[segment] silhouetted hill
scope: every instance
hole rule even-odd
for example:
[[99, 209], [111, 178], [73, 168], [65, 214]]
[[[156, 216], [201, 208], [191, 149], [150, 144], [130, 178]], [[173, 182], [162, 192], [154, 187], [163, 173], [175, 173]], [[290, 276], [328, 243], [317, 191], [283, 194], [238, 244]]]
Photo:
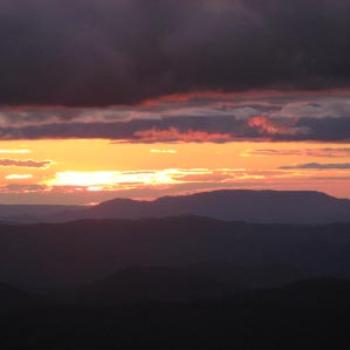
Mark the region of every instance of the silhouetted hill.
[[215, 295], [218, 292], [215, 280], [208, 279], [201, 275], [185, 269], [151, 267], [147, 268], [131, 268], [122, 270], [101, 280], [79, 289], [77, 296], [77, 301], [93, 302], [111, 304], [117, 304], [129, 302], [162, 301], [189, 301], [198, 298]]
[[262, 191], [240, 190], [222, 190], [220, 191], [206, 192], [189, 195], [169, 197], [164, 197], [151, 201], [140, 201], [128, 199], [116, 199], [104, 202], [95, 206], [13, 205], [0, 205], [0, 221], [5, 222], [23, 223], [30, 222], [63, 222], [87, 219], [125, 219], [158, 218], [189, 215], [203, 216], [223, 220], [263, 223], [319, 224], [350, 221], [350, 199], [338, 199], [319, 192], [303, 191]]
[[4, 350], [17, 349], [36, 350], [57, 349], [84, 349], [89, 350], [119, 348], [126, 350], [148, 348], [156, 350], [173, 349], [191, 350], [196, 349], [212, 350], [221, 349], [247, 349], [256, 350], [267, 349], [272, 350], [348, 349], [350, 345], [349, 333], [350, 329], [350, 282], [336, 279], [319, 279], [299, 282], [282, 288], [251, 291], [231, 297], [208, 301], [200, 300], [184, 303], [177, 302], [167, 303], [146, 302], [115, 307], [95, 304], [78, 305], [50, 304], [33, 309], [29, 312], [25, 309], [9, 315], [0, 314], [0, 327], [2, 334], [0, 338], [0, 348]]
[[130, 220], [107, 220], [85, 221], [56, 224], [0, 225], [0, 279], [13, 285], [38, 287], [76, 285], [96, 280], [114, 273], [118, 270], [136, 266], [141, 267], [153, 266], [174, 267], [182, 267], [202, 262], [220, 262], [233, 264], [240, 267], [278, 265], [287, 265], [305, 274], [340, 277], [350, 277], [350, 224], [334, 224], [318, 226], [303, 225], [253, 224], [234, 222], [229, 222], [197, 217], [179, 217], [177, 218]]
[[83, 209], [83, 207], [76, 206], [60, 205], [10, 205], [0, 204], [0, 222], [39, 222], [43, 220], [45, 221], [48, 217], [59, 215], [71, 214], [78, 209]]
[[80, 288], [75, 293], [75, 298], [78, 302], [106, 304], [111, 305], [125, 303], [132, 303], [150, 301], [185, 302], [204, 299], [214, 299], [232, 295], [249, 289], [277, 287], [303, 278], [303, 274], [287, 266], [250, 266], [242, 267], [231, 264], [218, 264], [202, 263], [180, 268], [163, 268], [159, 267], [137, 268], [130, 268], [121, 270], [112, 275]]
[[156, 218], [172, 216], [189, 215], [205, 216], [222, 220], [227, 220], [269, 223], [298, 223], [307, 224], [341, 222], [350, 222], [350, 200], [344, 199], [338, 199], [319, 192], [274, 191], [228, 190], [226, 191], [219, 191], [200, 193], [185, 196], [169, 197], [160, 198], [153, 201], [138, 201], [127, 199], [117, 199], [101, 203], [97, 206], [63, 214], [50, 218], [57, 221], [66, 221], [80, 219], [91, 219], [124, 218], [130, 219], [152, 217]]

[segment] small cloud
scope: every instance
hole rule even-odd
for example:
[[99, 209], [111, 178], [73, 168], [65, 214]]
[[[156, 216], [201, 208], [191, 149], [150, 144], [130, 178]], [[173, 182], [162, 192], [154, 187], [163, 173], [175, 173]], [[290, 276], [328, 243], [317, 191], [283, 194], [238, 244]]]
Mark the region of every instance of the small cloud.
[[289, 150], [269, 149], [247, 149], [243, 151], [242, 151], [240, 155], [242, 157], [247, 157], [256, 156], [260, 157], [277, 156], [295, 156], [302, 155], [301, 151], [297, 150]]
[[49, 160], [41, 161], [37, 161], [29, 159], [29, 160], [6, 159], [0, 159], [0, 166], [5, 167], [16, 167], [35, 168], [48, 168], [52, 163], [53, 162]]
[[300, 164], [288, 166], [284, 166], [280, 167], [280, 169], [285, 170], [350, 170], [350, 163], [306, 163], [304, 164]]
[[151, 148], [150, 153], [157, 154], [176, 154], [177, 152], [176, 150], [172, 149], [152, 149]]
[[38, 184], [26, 184], [12, 183], [0, 188], [0, 193], [7, 193], [12, 194], [14, 193], [19, 194], [38, 193], [42, 193], [46, 191], [47, 189], [46, 187]]
[[296, 120], [289, 117], [288, 122], [281, 123], [283, 122], [275, 120], [266, 116], [260, 115], [262, 116], [255, 116], [249, 119], [248, 122], [249, 127], [256, 129], [262, 134], [273, 135], [294, 135], [299, 134], [302, 130], [294, 127]]
[[19, 155], [30, 154], [31, 152], [31, 150], [27, 149], [0, 149], [0, 154], [13, 155]]
[[350, 148], [338, 148], [326, 147], [328, 148], [308, 149], [299, 150], [297, 149], [272, 149], [274, 148], [268, 149], [247, 149], [240, 153], [240, 157], [247, 157], [256, 156], [260, 157], [279, 156], [290, 156], [311, 157], [328, 158], [332, 158], [337, 157], [335, 158], [350, 157]]
[[10, 174], [5, 177], [6, 180], [25, 180], [33, 178], [33, 175], [29, 174]]
[[139, 142], [151, 143], [156, 142], [197, 142], [195, 143], [204, 142], [226, 142], [232, 139], [231, 135], [226, 133], [222, 133], [216, 132], [211, 133], [206, 131], [192, 130], [181, 131], [174, 127], [171, 127], [167, 129], [159, 129], [155, 128], [151, 129], [138, 131], [134, 133], [135, 140]]

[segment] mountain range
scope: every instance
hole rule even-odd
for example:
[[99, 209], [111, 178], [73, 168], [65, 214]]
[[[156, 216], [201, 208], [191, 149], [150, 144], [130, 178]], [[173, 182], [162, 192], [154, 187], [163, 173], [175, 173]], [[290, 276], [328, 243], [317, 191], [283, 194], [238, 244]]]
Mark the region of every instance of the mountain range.
[[0, 340], [0, 349], [92, 349], [107, 348], [138, 349], [145, 346], [154, 349], [224, 349], [228, 348], [253, 349], [312, 349], [349, 348], [350, 301], [350, 239], [349, 200], [337, 199], [318, 192], [234, 191], [216, 191], [176, 197], [166, 197], [151, 201], [116, 199], [91, 207], [67, 206], [0, 206], [0, 328], [3, 335]]
[[337, 222], [350, 222], [350, 199], [338, 199], [320, 192], [304, 191], [262, 191], [240, 190], [222, 190], [220, 191], [206, 192], [180, 196], [164, 197], [150, 201], [141, 201], [129, 199], [117, 199], [106, 201], [92, 207], [80, 206], [0, 206], [0, 218], [6, 222], [63, 222], [87, 219], [126, 219], [159, 218], [188, 215], [203, 216], [220, 220], [241, 221], [260, 223], [318, 224]]
[[171, 218], [128, 220], [88, 220], [64, 223], [28, 224], [0, 224], [0, 280], [19, 287], [24, 286], [36, 288], [58, 287], [79, 285], [110, 275], [119, 270], [136, 267], [148, 267], [157, 266], [169, 268], [180, 267], [201, 263], [229, 263], [241, 268], [258, 266], [263, 270], [264, 266], [279, 265], [294, 268], [307, 276], [328, 276], [344, 278], [350, 278], [350, 223], [342, 223], [319, 225], [262, 224], [224, 221], [208, 218], [188, 216]]
[[198, 299], [188, 302], [147, 301], [116, 305], [118, 292], [115, 299], [103, 300], [110, 289], [105, 289], [103, 293], [95, 294], [93, 299], [85, 299], [84, 303], [59, 301], [38, 296], [39, 300], [35, 304], [24, 297], [19, 298], [20, 305], [11, 310], [0, 312], [0, 328], [2, 332], [0, 339], [0, 347], [5, 350], [22, 349], [30, 350], [63, 349], [85, 349], [89, 350], [114, 348], [131, 349], [139, 349], [141, 345], [155, 350], [170, 349], [202, 349], [206, 350], [223, 349], [283, 349], [287, 350], [302, 349], [348, 349], [349, 343], [350, 304], [349, 299], [350, 281], [325, 278], [299, 281], [279, 288], [256, 290], [216, 299]]

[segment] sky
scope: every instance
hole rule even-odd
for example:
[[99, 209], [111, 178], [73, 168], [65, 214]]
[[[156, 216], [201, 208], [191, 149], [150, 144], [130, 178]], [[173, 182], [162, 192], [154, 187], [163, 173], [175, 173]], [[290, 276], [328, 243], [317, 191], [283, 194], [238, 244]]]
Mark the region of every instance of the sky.
[[169, 0], [2, 0], [0, 9], [0, 203], [21, 204], [93, 204], [116, 197], [144, 199], [208, 190], [227, 189], [318, 190], [340, 198], [350, 198], [350, 24], [348, 20], [350, 1], [344, 0]]

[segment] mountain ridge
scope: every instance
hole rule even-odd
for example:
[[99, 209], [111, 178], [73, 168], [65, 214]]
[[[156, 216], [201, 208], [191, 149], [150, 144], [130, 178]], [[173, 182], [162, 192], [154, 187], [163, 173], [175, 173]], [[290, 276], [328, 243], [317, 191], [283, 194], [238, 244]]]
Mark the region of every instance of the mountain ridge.
[[18, 287], [32, 286], [33, 288], [71, 286], [87, 282], [112, 273], [117, 270], [135, 266], [151, 266], [176, 267], [189, 265], [204, 261], [236, 264], [241, 266], [262, 265], [287, 265], [313, 276], [329, 276], [350, 278], [350, 223], [318, 225], [254, 224], [250, 223], [221, 221], [206, 218], [190, 217], [130, 220], [92, 220], [63, 223], [43, 223], [24, 225], [0, 225], [0, 279]]
[[241, 221], [262, 223], [315, 224], [319, 223], [350, 222], [350, 199], [338, 199], [321, 192], [305, 191], [281, 191], [263, 190], [259, 191], [247, 190], [219, 190], [221, 191], [202, 192], [188, 195], [176, 196], [166, 196], [150, 201], [141, 201], [122, 198], [118, 198], [103, 202], [95, 206], [58, 215], [50, 220], [69, 221], [80, 219], [108, 219], [112, 218], [119, 219], [134, 219], [152, 217], [159, 218], [173, 216], [193, 215], [213, 218], [220, 220]]
[[166, 196], [157, 198], [153, 200], [139, 200], [124, 198], [117, 198], [105, 201], [93, 206], [35, 205], [8, 205], [0, 204], [0, 221], [6, 223], [69, 222], [90, 219], [134, 219], [191, 216], [206, 217], [219, 220], [259, 223], [306, 224], [324, 224], [338, 222], [350, 222], [350, 200], [336, 198], [324, 193], [315, 191], [287, 191], [265, 190], [218, 190], [175, 196]]

